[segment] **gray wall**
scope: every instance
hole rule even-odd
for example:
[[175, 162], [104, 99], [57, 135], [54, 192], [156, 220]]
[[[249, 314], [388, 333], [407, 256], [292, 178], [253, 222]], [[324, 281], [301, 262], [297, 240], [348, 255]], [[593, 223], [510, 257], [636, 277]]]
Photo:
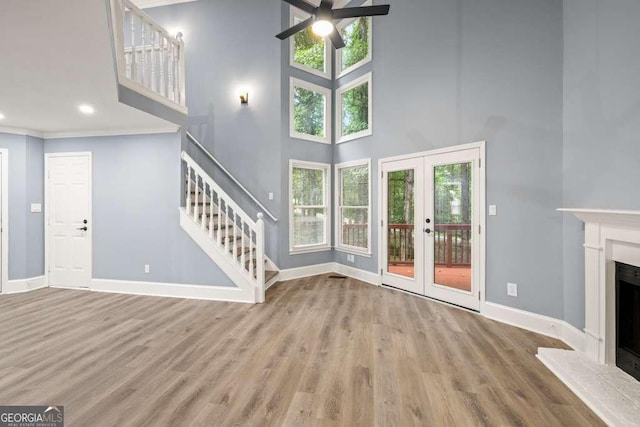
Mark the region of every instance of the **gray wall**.
[[[498, 205], [498, 217], [489, 217], [487, 235], [487, 299], [491, 301], [559, 318], [563, 318], [562, 243], [562, 216], [554, 211], [562, 205], [562, 0], [406, 0], [393, 3], [390, 16], [374, 19], [373, 64], [343, 80], [347, 81], [372, 69], [374, 97], [374, 136], [332, 147], [288, 138], [289, 76], [303, 77], [305, 73], [289, 67], [288, 45], [272, 37], [288, 24], [288, 7], [279, 0], [202, 0], [190, 3], [152, 9], [148, 12], [166, 27], [183, 27], [187, 49], [187, 101], [190, 111], [190, 127], [235, 175], [263, 201], [268, 191], [275, 191], [275, 200], [267, 205], [278, 214], [281, 223], [269, 226], [269, 254], [282, 269], [331, 261], [345, 262], [345, 255], [330, 252], [290, 256], [288, 252], [288, 160], [293, 159], [336, 162], [372, 157], [373, 177], [377, 177], [377, 159], [385, 157], [487, 139], [487, 203]], [[355, 266], [372, 272], [377, 270], [377, 249], [375, 243], [373, 258], [358, 257]], [[242, 109], [238, 104], [239, 86], [250, 85], [250, 105]], [[506, 297], [506, 282], [519, 283], [519, 298]], [[306, 74], [311, 82], [331, 87], [333, 83]], [[374, 199], [372, 209], [375, 225], [378, 207]], [[373, 182], [373, 194], [377, 195], [377, 179]]]
[[[45, 141], [46, 153], [92, 151], [93, 191], [92, 209], [93, 213], [93, 278], [172, 283], [233, 286], [232, 282], [180, 227], [178, 209], [180, 198], [180, 133], [172, 134], [132, 136], [54, 139]], [[150, 274], [144, 274], [144, 264], [150, 264]]]
[[[280, 77], [280, 45], [273, 36], [280, 27], [280, 1], [226, 0], [204, 1], [147, 9], [149, 14], [166, 28], [179, 28], [183, 30], [186, 49], [186, 99], [189, 110], [188, 128], [222, 163], [227, 169], [285, 224], [287, 220], [281, 211], [283, 197], [281, 192]], [[260, 210], [233, 185], [191, 144], [185, 144], [186, 150], [207, 170], [247, 213], [255, 217]], [[265, 224], [267, 232], [267, 253], [278, 264], [278, 225], [267, 219]], [[240, 106], [239, 96], [244, 87], [249, 91], [249, 106]], [[268, 200], [268, 192], [274, 192], [274, 200]]]
[[4, 231], [8, 233], [9, 244], [8, 253], [9, 269], [8, 274], [9, 280], [14, 280], [40, 276], [44, 274], [44, 226], [42, 213], [30, 213], [30, 203], [43, 203], [44, 199], [43, 158], [43, 140], [29, 136], [0, 133], [0, 148], [8, 149], [9, 165], [9, 228]]
[[[567, 207], [617, 209], [640, 209], [638, 185], [640, 181], [640, 88], [638, 81], [640, 74], [640, 3], [635, 0], [564, 0], [564, 94], [563, 205]], [[584, 235], [582, 223], [572, 216], [566, 215], [564, 222], [564, 300], [565, 320], [580, 328], [584, 327]]]
[[[389, 17], [375, 18], [373, 64], [374, 134], [369, 138], [337, 145], [333, 156], [336, 162], [372, 157], [373, 177], [378, 177], [377, 160], [381, 158], [482, 140], [487, 140], [487, 203], [498, 205], [498, 217], [487, 217], [487, 300], [559, 318], [563, 316], [562, 259], [562, 217], [554, 211], [562, 202], [562, 4], [560, 0], [527, 1], [523, 0], [431, 0], [394, 2]], [[356, 267], [375, 272], [377, 261], [377, 248], [374, 244], [373, 258], [356, 257]], [[519, 283], [519, 298], [506, 297], [506, 282]], [[373, 202], [373, 225], [378, 223], [378, 206]], [[374, 179], [372, 194], [377, 195], [379, 179]], [[347, 257], [339, 254], [336, 258], [343, 263]], [[377, 242], [377, 226], [372, 240]]]

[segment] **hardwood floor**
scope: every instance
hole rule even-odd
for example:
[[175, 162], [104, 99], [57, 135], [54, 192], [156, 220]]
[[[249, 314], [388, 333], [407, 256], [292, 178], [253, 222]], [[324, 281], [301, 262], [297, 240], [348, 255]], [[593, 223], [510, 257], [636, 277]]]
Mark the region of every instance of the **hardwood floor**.
[[283, 425], [290, 426], [377, 425], [400, 426], [420, 425], [559, 426], [595, 426], [604, 424], [534, 357], [538, 346], [565, 347], [558, 341], [427, 300], [348, 279], [329, 279], [327, 275], [276, 284], [268, 291], [266, 304], [252, 305], [49, 289], [0, 297], [0, 404], [64, 404], [67, 426], [170, 426]]

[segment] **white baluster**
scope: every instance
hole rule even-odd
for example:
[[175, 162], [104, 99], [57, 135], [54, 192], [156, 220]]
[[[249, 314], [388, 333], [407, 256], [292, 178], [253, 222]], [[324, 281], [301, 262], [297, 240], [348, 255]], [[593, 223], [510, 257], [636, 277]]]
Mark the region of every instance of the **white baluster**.
[[264, 227], [263, 214], [258, 212], [258, 219], [256, 223], [256, 252], [257, 272], [256, 276], [257, 284], [257, 302], [262, 303], [265, 299], [265, 260], [264, 253], [265, 249], [264, 238]]
[[218, 196], [218, 206], [217, 211], [218, 215], [217, 220], [218, 218], [217, 227], [217, 241], [218, 245], [222, 244], [221, 236], [222, 228], [221, 229], [222, 223], [221, 224], [222, 218], [222, 202], [223, 202], [219, 194]]
[[146, 24], [141, 16], [140, 22], [141, 30], [141, 62], [140, 66], [141, 70], [141, 77], [140, 81], [143, 86], [147, 87], [146, 64], [146, 47], [145, 42]]
[[229, 233], [229, 207], [227, 203], [225, 203], [225, 251], [229, 251], [229, 243], [230, 238]]
[[241, 258], [240, 262], [242, 268], [245, 269], [246, 261], [245, 239], [245, 223], [242, 219], [241, 222], [241, 249], [242, 247]]
[[206, 197], [206, 191], [207, 185], [204, 181], [204, 177], [203, 180], [203, 184], [202, 205], [202, 216], [201, 227], [203, 231], [205, 231], [207, 222], [206, 217], [207, 210]]
[[149, 24], [150, 36], [151, 54], [150, 52], [151, 58], [151, 83], [150, 87], [152, 91], [156, 91], [156, 69], [157, 65], [156, 60], [156, 44], [157, 32], [151, 23]]
[[166, 38], [160, 33], [159, 49], [160, 63], [159, 71], [160, 73], [159, 92], [162, 96], [166, 96], [166, 91], [164, 74], [165, 62], [165, 48]]
[[174, 91], [173, 84], [173, 66], [174, 68], [173, 62], [174, 58], [173, 57], [173, 52], [174, 46], [171, 40], [168, 40], [168, 46], [169, 48], [167, 69], [168, 73], [167, 78], [168, 82], [167, 93], [167, 98], [173, 100], [173, 95]]
[[136, 38], [135, 23], [135, 18], [136, 16], [133, 11], [134, 10], [130, 10], [130, 16], [131, 36], [131, 40], [130, 40], [132, 60], [131, 73], [131, 80], [137, 80], [137, 71], [138, 73], [137, 60], [136, 44], [135, 42]]
[[190, 215], [192, 206], [191, 189], [192, 184], [191, 177], [191, 168], [187, 162], [187, 189], [186, 206], [187, 214]]
[[212, 240], [213, 239], [214, 217], [213, 212], [214, 214], [214, 196], [215, 194], [213, 188], [211, 188], [210, 200], [209, 205], [209, 210], [210, 214], [209, 219], [209, 236]]
[[195, 180], [194, 187], [194, 193], [195, 191], [194, 198], [195, 202], [194, 207], [194, 213], [193, 217], [197, 224], [198, 220], [199, 208], [199, 201], [198, 196], [199, 192], [198, 177], [199, 177], [197, 172], [195, 172], [195, 176], [194, 182]]
[[237, 225], [236, 227], [237, 221], [237, 216], [235, 211], [234, 209], [233, 218], [233, 222], [232, 226], [233, 230], [233, 254], [234, 262], [237, 262], [237, 258], [238, 256], [237, 252], [238, 248], [237, 241], [238, 241], [237, 236]]
[[253, 233], [251, 228], [249, 228], [249, 263], [248, 270], [251, 277], [253, 278], [253, 273], [255, 264], [254, 261], [254, 257], [253, 250], [254, 246], [253, 239]]

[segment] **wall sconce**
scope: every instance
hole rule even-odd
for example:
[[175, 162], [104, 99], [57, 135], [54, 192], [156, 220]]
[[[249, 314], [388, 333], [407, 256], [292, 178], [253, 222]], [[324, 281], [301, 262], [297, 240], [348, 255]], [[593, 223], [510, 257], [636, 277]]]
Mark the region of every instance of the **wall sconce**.
[[245, 93], [240, 95], [240, 101], [241, 105], [248, 105], [248, 92]]

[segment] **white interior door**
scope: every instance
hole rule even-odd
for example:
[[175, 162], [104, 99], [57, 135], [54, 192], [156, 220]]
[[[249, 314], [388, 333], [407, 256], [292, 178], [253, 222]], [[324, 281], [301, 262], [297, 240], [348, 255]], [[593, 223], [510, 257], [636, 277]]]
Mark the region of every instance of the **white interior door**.
[[49, 284], [53, 286], [78, 287], [89, 287], [91, 276], [92, 246], [91, 199], [91, 153], [65, 154], [47, 155], [47, 201], [46, 208], [47, 212], [48, 230], [47, 236]]
[[424, 191], [423, 180], [423, 158], [412, 159], [388, 162], [382, 163], [382, 245], [383, 251], [382, 264], [382, 282], [387, 285], [420, 294], [424, 293], [423, 255], [422, 222], [424, 205], [423, 198]]
[[381, 212], [382, 224], [381, 243], [382, 283], [391, 286], [475, 310], [480, 309], [481, 257], [480, 233], [481, 209], [480, 148], [443, 150], [435, 154], [422, 153], [413, 158], [381, 162], [382, 176], [382, 195]]
[[479, 259], [480, 247], [479, 243], [480, 207], [479, 166], [480, 152], [478, 148], [426, 156], [424, 160], [425, 168], [425, 220], [428, 224], [423, 234], [425, 253], [425, 295], [475, 310], [480, 309], [479, 291], [480, 279]]

